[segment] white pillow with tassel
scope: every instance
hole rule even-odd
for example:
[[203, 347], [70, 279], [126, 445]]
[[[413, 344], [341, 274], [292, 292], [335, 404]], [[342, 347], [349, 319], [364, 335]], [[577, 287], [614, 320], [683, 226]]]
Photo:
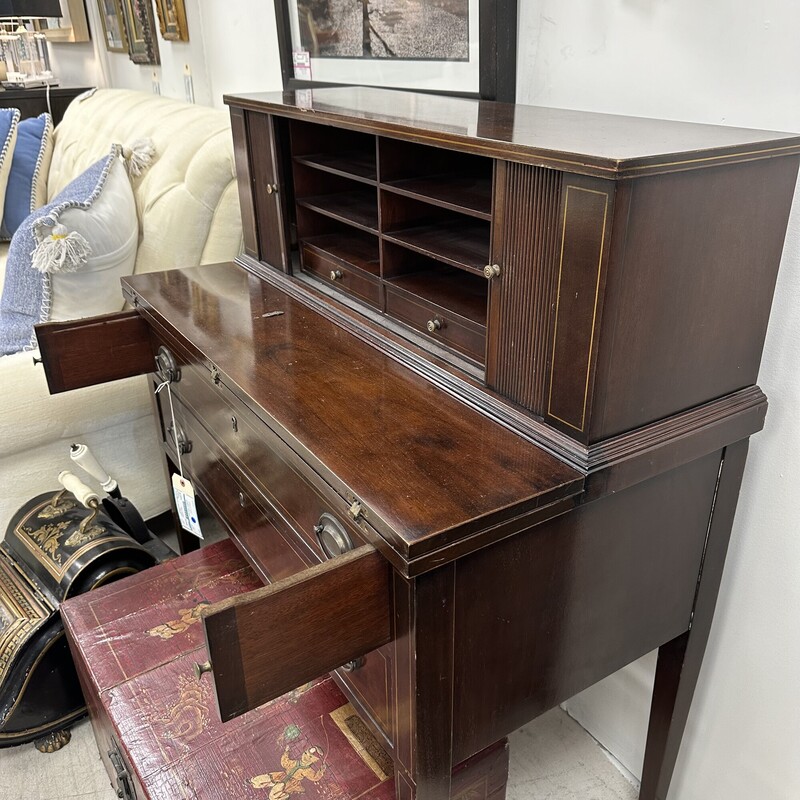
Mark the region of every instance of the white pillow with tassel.
[[51, 273], [51, 298], [50, 319], [57, 322], [121, 310], [123, 306], [120, 277], [133, 274], [138, 244], [139, 228], [134, 195], [123, 162], [117, 158], [112, 162], [102, 191], [88, 210], [68, 208], [59, 215], [57, 225], [51, 228], [39, 227], [37, 234], [43, 234], [32, 256], [33, 268]]
[[115, 144], [108, 155], [94, 164], [69, 184], [49, 205], [35, 211], [18, 228], [9, 247], [5, 282], [0, 300], [0, 353], [9, 353], [36, 347], [33, 326], [39, 322], [76, 319], [120, 310], [124, 304], [118, 279], [134, 272], [139, 236], [139, 227], [135, 201], [128, 174], [138, 177], [155, 156], [150, 140], [135, 142], [129, 149]]

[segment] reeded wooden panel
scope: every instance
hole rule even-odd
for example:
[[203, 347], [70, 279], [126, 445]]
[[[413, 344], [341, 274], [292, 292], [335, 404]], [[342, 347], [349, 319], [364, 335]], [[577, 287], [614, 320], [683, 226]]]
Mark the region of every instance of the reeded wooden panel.
[[546, 400], [552, 337], [551, 332], [557, 280], [558, 214], [561, 198], [562, 173], [554, 170], [507, 162], [497, 161], [492, 253], [493, 261], [501, 267], [500, 275], [492, 280], [490, 290], [490, 336], [487, 355], [487, 384], [502, 394], [538, 414], [543, 414]]

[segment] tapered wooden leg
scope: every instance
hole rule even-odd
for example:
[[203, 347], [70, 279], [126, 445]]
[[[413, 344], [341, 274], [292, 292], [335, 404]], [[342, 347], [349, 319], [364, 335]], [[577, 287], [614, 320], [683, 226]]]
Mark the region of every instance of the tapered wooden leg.
[[455, 570], [451, 564], [409, 581], [394, 575], [395, 634], [397, 677], [397, 695], [396, 790], [398, 800], [449, 800], [451, 787], [452, 747], [453, 659]]
[[748, 439], [725, 448], [723, 453], [715, 498], [710, 517], [706, 545], [690, 628], [686, 632], [659, 648], [658, 658], [640, 794], [640, 800], [666, 800], [708, 639], [718, 595], [748, 448]]

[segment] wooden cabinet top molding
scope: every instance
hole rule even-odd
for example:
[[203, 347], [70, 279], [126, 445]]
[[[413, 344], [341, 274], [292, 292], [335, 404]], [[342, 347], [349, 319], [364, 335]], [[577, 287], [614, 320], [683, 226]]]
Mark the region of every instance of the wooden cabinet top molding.
[[230, 95], [225, 96], [225, 103], [250, 110], [270, 113], [359, 130], [511, 160], [607, 178], [629, 178], [800, 153], [800, 135], [796, 134], [502, 103], [398, 91], [357, 87]]

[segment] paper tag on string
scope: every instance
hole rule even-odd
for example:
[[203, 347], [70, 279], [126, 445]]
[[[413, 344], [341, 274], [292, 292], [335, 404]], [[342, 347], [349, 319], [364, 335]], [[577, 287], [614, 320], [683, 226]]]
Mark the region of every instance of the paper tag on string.
[[172, 479], [173, 491], [176, 507], [181, 525], [185, 530], [203, 539], [203, 535], [199, 523], [194, 489], [190, 481], [178, 474], [173, 474]]

